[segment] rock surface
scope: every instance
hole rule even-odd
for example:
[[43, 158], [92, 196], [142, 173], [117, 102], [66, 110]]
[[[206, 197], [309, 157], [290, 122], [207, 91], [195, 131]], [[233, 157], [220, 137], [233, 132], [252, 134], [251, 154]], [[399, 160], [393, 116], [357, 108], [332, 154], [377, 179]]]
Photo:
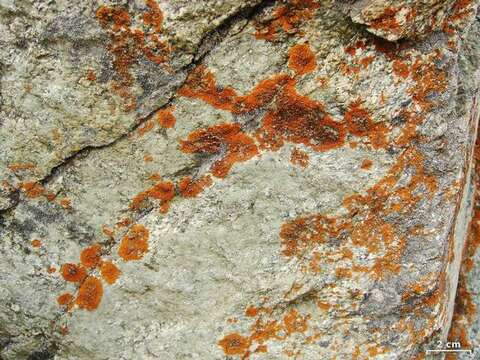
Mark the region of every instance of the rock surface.
[[460, 341], [465, 348], [479, 346], [478, 297], [479, 267], [476, 180], [473, 152], [477, 130], [480, 47], [480, 25], [476, 2], [333, 2], [310, 0], [266, 1], [241, 0], [76, 2], [2, 1], [0, 5], [0, 249], [0, 359], [426, 359], [426, 350], [448, 341]]

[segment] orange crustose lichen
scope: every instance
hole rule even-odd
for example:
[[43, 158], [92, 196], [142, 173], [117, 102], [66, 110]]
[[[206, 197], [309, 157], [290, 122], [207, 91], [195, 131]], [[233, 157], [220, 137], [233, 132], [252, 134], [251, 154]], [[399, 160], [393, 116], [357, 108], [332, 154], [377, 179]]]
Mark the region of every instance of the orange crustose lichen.
[[288, 65], [297, 75], [301, 75], [309, 73], [315, 70], [316, 66], [316, 60], [315, 55], [310, 48], [308, 44], [300, 44], [292, 47], [289, 51], [289, 58]]
[[42, 242], [41, 244], [41, 240], [37, 239], [33, 239], [31, 242], [32, 246], [37, 248], [41, 246]]
[[87, 268], [94, 268], [100, 263], [101, 257], [101, 246], [97, 244], [96, 244], [83, 249], [80, 255], [80, 260], [83, 265]]
[[172, 112], [174, 107], [170, 107], [165, 109], [158, 111], [156, 115], [158, 124], [162, 127], [165, 128], [173, 128], [175, 125], [176, 121], [175, 117]]
[[181, 151], [188, 153], [211, 154], [224, 154], [221, 158], [212, 164], [211, 169], [213, 175], [220, 178], [224, 178], [228, 173], [233, 165], [238, 162], [243, 162], [248, 160], [258, 154], [258, 150], [252, 138], [244, 133], [238, 124], [234, 124], [224, 123], [205, 129], [198, 130], [190, 134], [186, 140], [181, 140]]
[[134, 79], [131, 73], [130, 69], [139, 59], [142, 56], [157, 64], [162, 64], [167, 61], [171, 49], [167, 42], [160, 39], [162, 28], [163, 15], [156, 1], [152, 0], [147, 0], [146, 4], [149, 10], [143, 14], [143, 23], [147, 29], [146, 33], [140, 29], [131, 27], [132, 20], [130, 15], [126, 9], [120, 7], [100, 6], [96, 12], [96, 17], [103, 28], [107, 31], [110, 36], [111, 42], [109, 46], [109, 50], [113, 58], [113, 64], [118, 76], [118, 80], [112, 83], [112, 91], [125, 100], [124, 111], [129, 112], [133, 110], [136, 106], [136, 98], [131, 89]]
[[45, 190], [43, 186], [37, 182], [25, 182], [20, 184], [20, 189], [24, 191], [26, 197], [31, 198], [37, 198], [43, 195]]
[[233, 333], [226, 336], [221, 340], [217, 343], [222, 347], [225, 354], [228, 355], [242, 355], [246, 353], [250, 345], [249, 339], [242, 336], [236, 333]]
[[321, 6], [316, 0], [288, 0], [285, 5], [278, 6], [274, 11], [273, 19], [264, 24], [257, 24], [255, 36], [258, 39], [263, 39], [269, 41], [275, 41], [281, 31], [282, 31], [288, 34], [293, 34], [299, 32], [299, 27], [303, 21], [307, 20], [313, 17], [314, 11]]
[[355, 101], [350, 104], [344, 116], [344, 119], [350, 134], [360, 137], [368, 137], [369, 140], [372, 147], [376, 149], [381, 148], [386, 148], [388, 144], [387, 137], [388, 129], [383, 122], [379, 122], [375, 123], [371, 118], [370, 114], [362, 105], [360, 101]]
[[76, 300], [76, 304], [81, 308], [90, 311], [96, 310], [100, 303], [103, 295], [103, 288], [102, 284], [100, 280], [94, 276], [89, 276], [81, 283]]
[[69, 294], [71, 293], [66, 293], [57, 297], [57, 303], [61, 306], [66, 306], [70, 304], [73, 300], [73, 295]]
[[87, 273], [84, 267], [76, 264], [70, 263], [66, 263], [64, 264], [63, 264], [60, 271], [64, 279], [69, 282], [81, 282], [87, 275]]
[[117, 280], [119, 277], [121, 273], [120, 271], [114, 263], [110, 261], [102, 261], [101, 265], [100, 266], [100, 271], [103, 278], [108, 284], [114, 284]]
[[148, 246], [149, 230], [141, 224], [134, 224], [130, 230], [122, 239], [118, 252], [121, 258], [125, 260], [125, 261], [138, 260], [142, 258], [148, 250]]
[[302, 167], [307, 167], [309, 162], [309, 158], [308, 154], [301, 150], [295, 147], [292, 151], [290, 160], [292, 164], [301, 166]]
[[185, 198], [190, 198], [195, 197], [203, 191], [207, 187], [211, 186], [213, 182], [209, 175], [205, 175], [196, 180], [192, 180], [192, 178], [188, 176], [184, 178], [180, 181], [178, 185], [181, 196]]
[[171, 182], [165, 181], [161, 181], [156, 184], [150, 188], [140, 193], [134, 197], [129, 207], [134, 210], [140, 209], [146, 200], [151, 199], [158, 200], [163, 204], [167, 203], [174, 198], [175, 194], [174, 189], [174, 184]]

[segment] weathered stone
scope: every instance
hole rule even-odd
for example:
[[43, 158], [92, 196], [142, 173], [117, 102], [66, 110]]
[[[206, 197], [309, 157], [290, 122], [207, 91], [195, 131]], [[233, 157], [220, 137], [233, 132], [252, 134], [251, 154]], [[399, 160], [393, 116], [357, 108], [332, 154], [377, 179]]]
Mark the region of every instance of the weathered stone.
[[[474, 193], [473, 151], [478, 120], [479, 22], [473, 12], [440, 31], [424, 28], [426, 8], [417, 10], [424, 17], [395, 35], [372, 28], [370, 21], [347, 15], [329, 1], [291, 0], [286, 2], [234, 1], [158, 1], [115, 2], [115, 4], [19, 2], [2, 4], [1, 72], [0, 175], [2, 190], [0, 281], [0, 357], [7, 359], [49, 358], [64, 359], [424, 359], [426, 350], [447, 339], [451, 322], [469, 335], [467, 347], [478, 345], [476, 313], [465, 319], [462, 305], [480, 302], [476, 290], [478, 270], [460, 271]], [[478, 255], [472, 249], [462, 267], [471, 269]], [[454, 316], [454, 303], [459, 272], [461, 284]], [[376, 36], [394, 39], [409, 37], [410, 41], [390, 42]], [[455, 13], [456, 5], [444, 4], [447, 14]], [[461, 341], [453, 326], [449, 341]]]

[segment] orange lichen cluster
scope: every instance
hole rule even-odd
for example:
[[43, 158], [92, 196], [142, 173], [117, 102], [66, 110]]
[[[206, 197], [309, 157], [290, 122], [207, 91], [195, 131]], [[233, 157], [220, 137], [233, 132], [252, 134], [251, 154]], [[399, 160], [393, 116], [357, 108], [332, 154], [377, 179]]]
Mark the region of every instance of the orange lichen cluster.
[[374, 20], [370, 22], [370, 26], [374, 29], [378, 29], [387, 30], [394, 33], [398, 33], [400, 31], [400, 27], [398, 22], [396, 19], [396, 15], [400, 10], [390, 7], [386, 7], [382, 14]]
[[198, 196], [205, 188], [212, 185], [212, 179], [209, 175], [205, 175], [194, 181], [189, 175], [181, 180], [178, 185], [181, 196], [185, 198], [190, 198]]
[[95, 73], [92, 69], [89, 69], [87, 72], [86, 78], [87, 80], [92, 82], [96, 80], [97, 78], [96, 74]]
[[372, 161], [368, 159], [364, 159], [361, 164], [361, 169], [366, 170], [370, 169], [373, 163]]
[[118, 80], [112, 84], [112, 91], [125, 100], [124, 112], [132, 111], [136, 106], [136, 98], [130, 89], [133, 84], [133, 78], [130, 69], [138, 60], [142, 56], [157, 64], [162, 64], [166, 62], [171, 50], [169, 44], [159, 38], [162, 31], [163, 14], [155, 0], [146, 0], [146, 4], [149, 9], [143, 15], [143, 24], [149, 29], [145, 32], [140, 29], [131, 27], [132, 23], [131, 17], [127, 10], [121, 7], [103, 6], [99, 7], [96, 13], [96, 17], [103, 28], [107, 30], [111, 40], [109, 50], [113, 57], [113, 64], [118, 76]]
[[173, 128], [175, 125], [176, 121], [175, 117], [172, 111], [175, 109], [172, 107], [168, 107], [168, 108], [158, 111], [156, 115], [158, 124], [162, 127], [165, 128]]
[[110, 261], [103, 261], [101, 262], [100, 271], [102, 276], [105, 281], [110, 285], [115, 283], [118, 279], [121, 273], [120, 271], [114, 263]]
[[8, 164], [8, 169], [13, 172], [16, 173], [21, 171], [30, 170], [34, 170], [36, 169], [36, 165], [33, 163], [29, 163], [13, 163], [9, 165]]
[[428, 98], [432, 95], [443, 93], [447, 88], [448, 81], [445, 72], [438, 69], [433, 62], [434, 58], [430, 57], [427, 59], [423, 60], [419, 58], [413, 63], [411, 70], [412, 79], [416, 82], [416, 86], [411, 87], [409, 91], [415, 103], [424, 111], [431, 110], [436, 104]]
[[401, 60], [397, 59], [393, 61], [392, 66], [393, 71], [396, 76], [406, 79], [409, 76], [410, 72], [408, 65], [404, 62]]
[[288, 34], [294, 34], [299, 32], [299, 27], [301, 23], [313, 17], [314, 11], [320, 7], [319, 1], [313, 0], [290, 0], [284, 5], [278, 6], [273, 13], [273, 19], [268, 21], [266, 24], [257, 24], [255, 36], [258, 39], [263, 39], [269, 41], [275, 41], [282, 30]]
[[64, 279], [69, 282], [80, 282], [84, 280], [84, 279], [87, 275], [87, 273], [84, 267], [76, 264], [70, 263], [66, 263], [64, 264], [63, 264], [60, 271]]
[[100, 280], [94, 276], [89, 276], [81, 283], [76, 300], [76, 304], [81, 308], [91, 311], [96, 309], [100, 303], [101, 299], [103, 295], [103, 288], [102, 284]]
[[36, 248], [40, 247], [42, 243], [41, 244], [41, 240], [37, 239], [35, 239], [31, 240], [31, 242], [32, 246]]
[[149, 229], [140, 224], [136, 224], [131, 227], [129, 232], [123, 237], [119, 247], [118, 252], [119, 256], [125, 261], [138, 260], [142, 258], [148, 250]]
[[65, 197], [66, 198], [63, 198], [59, 200], [59, 204], [65, 209], [70, 209], [71, 207], [71, 201], [70, 199]]
[[[250, 333], [247, 337], [235, 332], [229, 334], [223, 337], [218, 343], [226, 355], [238, 355], [245, 359], [249, 358], [252, 353], [267, 353], [268, 349], [265, 343], [269, 341], [280, 341], [285, 339], [296, 333], [304, 334], [308, 329], [308, 323], [309, 315], [303, 316], [294, 308], [284, 312], [282, 319], [280, 321], [273, 318], [273, 313], [272, 309], [266, 308], [257, 309], [253, 307], [249, 307], [246, 311], [247, 316], [251, 318], [256, 317], [250, 329]], [[254, 349], [250, 350], [251, 346]]]
[[211, 167], [211, 171], [213, 175], [220, 178], [224, 178], [228, 173], [234, 164], [238, 162], [245, 162], [258, 154], [258, 150], [253, 139], [242, 131], [240, 125], [225, 123], [198, 130], [191, 133], [186, 140], [181, 140], [181, 151], [187, 153], [210, 154], [222, 154], [221, 158], [213, 163]]
[[83, 266], [87, 268], [93, 268], [97, 267], [100, 262], [101, 258], [101, 246], [97, 244], [96, 244], [83, 249], [80, 255], [80, 260]]
[[[423, 166], [424, 159], [419, 152], [413, 149], [409, 149], [402, 154], [386, 176], [371, 188], [366, 190], [366, 195], [354, 195], [346, 198], [343, 203], [349, 213], [344, 216], [333, 218], [318, 214], [302, 216], [283, 224], [280, 233], [283, 255], [300, 260], [311, 254], [310, 271], [318, 272], [319, 260], [332, 264], [340, 269], [348, 264], [353, 272], [370, 272], [371, 276], [380, 279], [390, 275], [397, 274], [400, 270], [400, 259], [406, 247], [406, 235], [395, 229], [395, 225], [386, 220], [392, 213], [403, 214], [410, 214], [421, 200], [423, 196], [419, 192], [424, 193], [427, 198], [431, 198], [437, 189], [436, 178], [426, 173]], [[343, 247], [331, 252], [322, 250], [324, 245], [330, 240], [342, 238], [345, 245], [350, 248], [365, 248], [371, 255], [373, 260], [368, 266], [357, 264], [351, 249], [347, 254]], [[407, 184], [400, 185], [400, 178], [407, 167], [415, 171]], [[350, 272], [341, 270], [336, 274], [342, 277], [351, 276]], [[346, 261], [345, 265], [335, 265], [339, 260]]]
[[42, 185], [37, 182], [25, 182], [20, 184], [20, 189], [25, 193], [26, 197], [31, 198], [37, 198], [43, 195], [45, 190], [45, 189]]
[[134, 197], [129, 207], [133, 210], [138, 210], [144, 205], [146, 200], [150, 199], [159, 200], [161, 205], [169, 203], [175, 196], [174, 185], [173, 183], [166, 181], [158, 181], [155, 185], [148, 189], [140, 193]]
[[307, 153], [295, 147], [292, 151], [290, 160], [292, 164], [300, 166], [304, 168], [308, 166], [309, 162], [309, 157]]
[[369, 139], [370, 143], [374, 149], [385, 148], [388, 146], [387, 135], [389, 130], [383, 122], [374, 122], [371, 117], [368, 111], [364, 108], [359, 100], [358, 100], [350, 104], [344, 116], [344, 119], [350, 134], [360, 137], [366, 137]]
[[65, 293], [57, 297], [57, 303], [61, 306], [67, 306], [72, 303], [73, 299], [73, 295], [69, 293]]
[[315, 70], [316, 66], [316, 60], [315, 55], [310, 48], [308, 44], [300, 44], [292, 47], [289, 51], [289, 55], [288, 66], [298, 75], [303, 75], [311, 72]]

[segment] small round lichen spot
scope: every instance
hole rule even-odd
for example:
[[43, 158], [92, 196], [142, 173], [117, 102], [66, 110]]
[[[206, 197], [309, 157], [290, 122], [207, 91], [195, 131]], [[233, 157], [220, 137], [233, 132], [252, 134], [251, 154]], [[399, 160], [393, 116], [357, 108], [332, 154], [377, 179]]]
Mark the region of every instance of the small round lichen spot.
[[316, 60], [315, 55], [310, 48], [308, 44], [294, 45], [289, 51], [289, 58], [288, 65], [293, 71], [299, 75], [307, 74], [315, 70], [316, 66]]
[[247, 338], [236, 333], [231, 334], [227, 335], [221, 340], [217, 343], [223, 348], [223, 350], [226, 355], [242, 355], [247, 352], [250, 345], [250, 340]]
[[61, 273], [64, 279], [69, 282], [80, 282], [87, 276], [86, 271], [84, 267], [71, 263], [66, 263], [62, 265], [61, 269]]
[[101, 258], [101, 246], [97, 244], [86, 248], [81, 252], [80, 256], [80, 260], [83, 265], [88, 268], [92, 268], [96, 267], [99, 263]]
[[69, 293], [65, 293], [57, 297], [57, 303], [61, 306], [66, 306], [70, 304], [73, 300], [73, 296]]
[[141, 259], [148, 250], [148, 246], [149, 230], [140, 224], [134, 224], [127, 235], [125, 235], [121, 242], [118, 252], [119, 256], [126, 261], [135, 260]]
[[88, 276], [85, 280], [81, 285], [79, 289], [78, 296], [76, 300], [76, 304], [81, 308], [91, 311], [96, 309], [100, 302], [103, 295], [103, 287], [100, 280], [94, 276]]
[[169, 108], [161, 110], [157, 113], [157, 121], [160, 126], [164, 128], [171, 128], [175, 127], [176, 119], [172, 112], [173, 108], [169, 106]]
[[361, 164], [361, 169], [365, 170], [369, 170], [372, 166], [373, 162], [372, 161], [368, 159], [364, 159]]
[[119, 277], [121, 273], [121, 272], [113, 262], [109, 261], [105, 261], [101, 263], [100, 271], [103, 278], [107, 283], [111, 285], [115, 283]]
[[41, 244], [41, 240], [37, 239], [33, 239], [31, 242], [32, 247], [33, 247], [37, 248], [41, 246], [42, 242]]

